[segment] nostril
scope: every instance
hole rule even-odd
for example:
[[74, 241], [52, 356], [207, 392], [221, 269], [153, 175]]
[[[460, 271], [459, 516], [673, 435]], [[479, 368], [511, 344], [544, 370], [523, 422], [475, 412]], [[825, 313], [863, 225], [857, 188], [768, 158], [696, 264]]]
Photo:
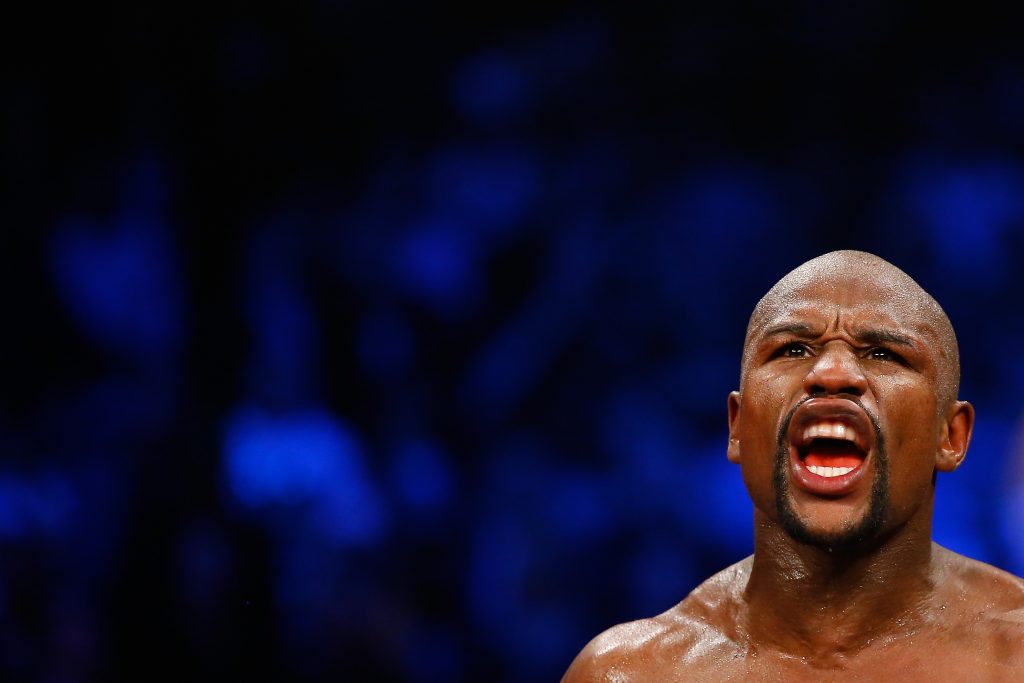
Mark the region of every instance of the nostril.
[[815, 397], [842, 395], [863, 396], [864, 390], [861, 386], [851, 385], [832, 387], [827, 387], [820, 385], [812, 385], [807, 388], [808, 396]]

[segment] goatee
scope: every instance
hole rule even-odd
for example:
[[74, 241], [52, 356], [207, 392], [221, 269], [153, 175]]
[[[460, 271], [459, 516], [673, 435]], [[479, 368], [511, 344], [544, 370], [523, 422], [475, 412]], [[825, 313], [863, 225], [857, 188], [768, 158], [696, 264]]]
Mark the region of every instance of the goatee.
[[888, 513], [889, 503], [888, 461], [886, 449], [878, 419], [856, 399], [849, 399], [863, 409], [871, 422], [875, 433], [874, 462], [875, 473], [870, 494], [867, 512], [859, 520], [850, 520], [843, 528], [836, 531], [824, 532], [809, 528], [793, 509], [790, 493], [789, 468], [790, 455], [787, 437], [791, 420], [803, 401], [789, 411], [781, 426], [778, 437], [778, 446], [773, 471], [773, 485], [778, 519], [785, 532], [794, 540], [830, 551], [857, 545], [876, 536], [883, 526]]

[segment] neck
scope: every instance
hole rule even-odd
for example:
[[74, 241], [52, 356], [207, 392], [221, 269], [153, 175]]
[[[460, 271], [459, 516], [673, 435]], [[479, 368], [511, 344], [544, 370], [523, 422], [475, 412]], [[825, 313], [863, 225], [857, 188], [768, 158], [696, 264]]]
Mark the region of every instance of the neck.
[[752, 646], [768, 646], [791, 655], [828, 661], [859, 651], [877, 641], [883, 641], [918, 630], [928, 618], [936, 588], [936, 565], [930, 533], [930, 518], [914, 521], [870, 543], [849, 548], [826, 549], [799, 543], [790, 538], [775, 522], [756, 511], [754, 560], [744, 596], [748, 612], [746, 628]]

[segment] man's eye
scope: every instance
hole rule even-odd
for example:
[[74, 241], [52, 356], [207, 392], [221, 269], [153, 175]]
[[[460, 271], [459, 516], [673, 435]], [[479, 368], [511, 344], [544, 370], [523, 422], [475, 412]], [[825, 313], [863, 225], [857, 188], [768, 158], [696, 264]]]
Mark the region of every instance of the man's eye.
[[869, 351], [869, 357], [874, 360], [887, 361], [893, 361], [902, 362], [902, 357], [898, 354], [884, 347], [877, 347]]
[[780, 348], [776, 354], [777, 357], [794, 358], [806, 358], [809, 354], [807, 347], [799, 343], [790, 343]]

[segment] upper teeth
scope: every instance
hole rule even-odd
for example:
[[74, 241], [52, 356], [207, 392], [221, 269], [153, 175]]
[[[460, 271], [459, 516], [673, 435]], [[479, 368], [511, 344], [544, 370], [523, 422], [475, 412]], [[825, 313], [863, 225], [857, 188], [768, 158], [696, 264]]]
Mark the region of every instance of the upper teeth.
[[851, 441], [855, 441], [855, 437], [854, 430], [842, 423], [836, 422], [817, 422], [806, 427], [802, 437], [806, 440], [810, 440], [816, 438], [824, 438], [839, 439]]

